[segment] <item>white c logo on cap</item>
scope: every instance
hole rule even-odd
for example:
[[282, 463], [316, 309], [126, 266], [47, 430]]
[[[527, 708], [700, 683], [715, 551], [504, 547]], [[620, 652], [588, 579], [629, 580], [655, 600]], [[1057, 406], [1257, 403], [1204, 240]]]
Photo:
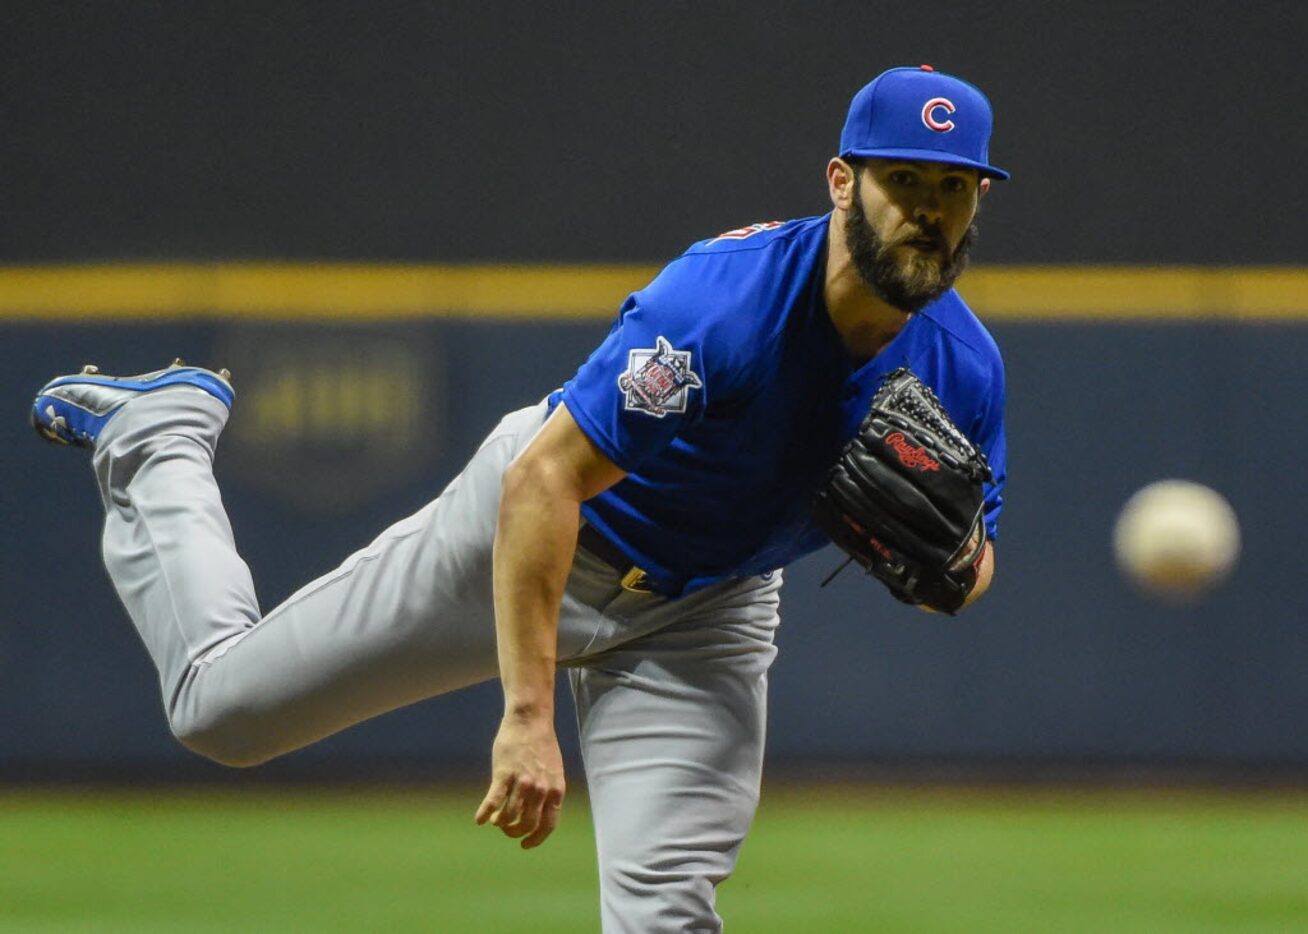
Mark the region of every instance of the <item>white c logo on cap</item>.
[[953, 121], [947, 119], [943, 121], [937, 120], [933, 112], [938, 108], [942, 108], [951, 115], [956, 109], [955, 105], [948, 99], [942, 97], [938, 97], [927, 101], [922, 110], [921, 117], [924, 124], [930, 129], [937, 132], [948, 132], [956, 126]]

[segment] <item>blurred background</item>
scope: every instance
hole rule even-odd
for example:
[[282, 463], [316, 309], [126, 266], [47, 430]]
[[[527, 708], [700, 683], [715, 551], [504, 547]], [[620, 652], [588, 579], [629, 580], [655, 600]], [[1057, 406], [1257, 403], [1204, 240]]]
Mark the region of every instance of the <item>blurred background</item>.
[[[993, 593], [958, 620], [923, 618], [852, 572], [818, 590], [838, 556], [826, 551], [788, 570], [770, 710], [769, 782], [843, 782], [901, 816], [904, 792], [927, 785], [1198, 787], [1217, 794], [1263, 787], [1294, 818], [1298, 850], [1279, 842], [1275, 885], [1254, 876], [1270, 925], [1307, 923], [1304, 780], [1308, 775], [1308, 602], [1298, 587], [1308, 508], [1301, 481], [1308, 450], [1301, 409], [1308, 344], [1308, 225], [1299, 167], [1308, 153], [1303, 4], [985, 3], [349, 3], [5, 3], [0, 43], [0, 394], [8, 417], [0, 420], [0, 618], [0, 780], [14, 854], [51, 841], [44, 788], [115, 788], [142, 783], [244, 790], [310, 782], [477, 782], [499, 717], [499, 687], [487, 684], [380, 718], [254, 772], [229, 772], [183, 752], [168, 735], [153, 671], [98, 561], [99, 502], [84, 456], [37, 444], [25, 422], [30, 394], [49, 377], [93, 361], [112, 374], [151, 370], [174, 358], [233, 369], [239, 400], [216, 466], [237, 536], [267, 609], [438, 493], [504, 411], [533, 401], [568, 377], [601, 338], [622, 298], [693, 241], [752, 222], [826, 211], [824, 173], [852, 93], [885, 67], [926, 63], [977, 82], [996, 108], [991, 160], [1013, 173], [982, 205], [980, 241], [961, 289], [998, 339], [1007, 363], [1010, 476]], [[1117, 510], [1139, 486], [1162, 477], [1190, 478], [1223, 492], [1240, 516], [1245, 548], [1233, 576], [1205, 599], [1175, 606], [1143, 596], [1118, 574], [1109, 545]], [[1129, 915], [1083, 929], [1158, 929], [1156, 915]], [[1017, 929], [1021, 915], [976, 915], [971, 928]], [[822, 917], [810, 886], [791, 903], [806, 922]], [[786, 911], [755, 902], [757, 931]], [[1190, 905], [1194, 930], [1227, 916]], [[22, 924], [52, 923], [36, 895]], [[913, 914], [883, 929], [931, 929]], [[51, 857], [51, 880], [76, 844]], [[511, 909], [487, 930], [514, 930]]]

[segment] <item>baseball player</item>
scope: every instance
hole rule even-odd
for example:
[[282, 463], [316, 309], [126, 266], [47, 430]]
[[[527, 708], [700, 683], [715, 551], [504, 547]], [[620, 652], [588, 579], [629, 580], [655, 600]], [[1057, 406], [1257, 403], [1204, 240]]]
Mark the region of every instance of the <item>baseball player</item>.
[[988, 460], [979, 549], [959, 598], [971, 602], [989, 587], [1005, 471], [1003, 367], [993, 340], [952, 287], [966, 262], [978, 200], [1004, 172], [988, 163], [991, 105], [975, 86], [925, 66], [887, 70], [856, 94], [826, 178], [833, 210], [823, 216], [747, 226], [695, 244], [624, 302], [607, 336], [567, 383], [538, 404], [506, 415], [440, 497], [265, 614], [236, 547], [212, 472], [213, 454], [235, 397], [228, 374], [180, 364], [139, 376], [114, 378], [90, 368], [43, 386], [33, 403], [32, 423], [49, 440], [89, 448], [106, 512], [102, 553], [112, 580], [157, 667], [169, 724], [183, 745], [222, 764], [253, 766], [388, 710], [499, 676], [506, 705], [492, 753], [492, 781], [475, 817], [531, 848], [545, 840], [558, 822], [565, 782], [554, 724], [555, 671], [566, 668], [574, 692], [598, 849], [605, 932], [718, 931], [713, 891], [731, 873], [759, 796], [767, 685], [784, 565], [829, 542], [810, 515], [815, 494], [888, 372], [911, 367]]

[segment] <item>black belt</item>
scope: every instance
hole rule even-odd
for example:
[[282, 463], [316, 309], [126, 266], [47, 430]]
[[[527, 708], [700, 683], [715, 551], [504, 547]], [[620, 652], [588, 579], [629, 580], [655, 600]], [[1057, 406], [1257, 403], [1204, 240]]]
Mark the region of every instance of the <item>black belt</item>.
[[580, 529], [577, 543], [591, 554], [610, 566], [620, 575], [623, 588], [636, 593], [655, 593], [644, 570], [634, 565], [621, 549], [604, 536], [595, 526], [587, 524]]

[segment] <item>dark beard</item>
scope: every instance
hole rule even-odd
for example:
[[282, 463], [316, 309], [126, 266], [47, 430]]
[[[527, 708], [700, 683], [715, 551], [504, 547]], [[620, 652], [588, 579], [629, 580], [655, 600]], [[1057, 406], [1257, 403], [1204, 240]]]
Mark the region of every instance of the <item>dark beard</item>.
[[[958, 246], [943, 264], [938, 264], [934, 257], [918, 253], [910, 248], [912, 256], [906, 267], [872, 228], [862, 208], [859, 189], [856, 182], [853, 201], [844, 222], [846, 244], [861, 278], [872, 292], [893, 307], [910, 314], [933, 302], [948, 291], [967, 266], [969, 253], [977, 235], [976, 224], [971, 225]], [[922, 228], [921, 233], [944, 244], [939, 228]], [[942, 245], [941, 253], [948, 249]]]

